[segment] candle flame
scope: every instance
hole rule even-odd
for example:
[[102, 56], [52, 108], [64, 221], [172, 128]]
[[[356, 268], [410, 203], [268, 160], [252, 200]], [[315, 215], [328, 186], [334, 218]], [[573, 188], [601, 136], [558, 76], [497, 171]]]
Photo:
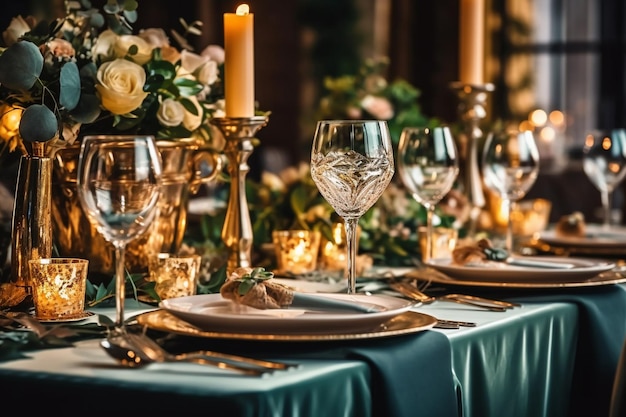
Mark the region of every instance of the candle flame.
[[242, 4], [238, 6], [236, 10], [236, 15], [248, 15], [249, 13], [249, 8], [248, 4]]

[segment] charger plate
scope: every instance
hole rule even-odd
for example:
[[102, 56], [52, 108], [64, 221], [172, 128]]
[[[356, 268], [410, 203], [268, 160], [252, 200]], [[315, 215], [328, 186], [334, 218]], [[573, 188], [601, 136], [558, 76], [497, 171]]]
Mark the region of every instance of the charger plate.
[[601, 273], [609, 271], [615, 267], [615, 263], [601, 260], [567, 257], [527, 257], [519, 258], [557, 264], [571, 264], [574, 267], [565, 269], [517, 266], [500, 263], [494, 263], [476, 266], [458, 265], [453, 263], [452, 259], [436, 259], [426, 262], [428, 266], [442, 273], [459, 281], [492, 282], [499, 284], [522, 284], [541, 285], [545, 284], [552, 285], [561, 283], [576, 284], [585, 282]]
[[483, 280], [479, 275], [471, 279], [457, 279], [435, 271], [435, 273], [421, 272], [414, 271], [407, 274], [406, 276], [429, 282], [447, 285], [479, 287], [502, 288], [544, 289], [547, 288], [563, 288], [586, 287], [600, 286], [618, 284], [626, 282], [626, 276], [624, 276], [624, 271], [608, 271], [589, 278], [579, 278], [568, 281], [544, 279], [540, 280], [522, 282], [506, 281]]
[[219, 339], [242, 340], [303, 342], [314, 341], [333, 341], [363, 339], [380, 338], [396, 336], [420, 332], [433, 328], [437, 324], [437, 320], [432, 316], [412, 311], [408, 311], [395, 316], [389, 320], [367, 331], [346, 331], [340, 332], [304, 334], [287, 332], [277, 332], [272, 334], [251, 332], [241, 333], [218, 331], [208, 331], [202, 330], [164, 310], [157, 310], [141, 314], [136, 317], [138, 323], [151, 329], [187, 336]]

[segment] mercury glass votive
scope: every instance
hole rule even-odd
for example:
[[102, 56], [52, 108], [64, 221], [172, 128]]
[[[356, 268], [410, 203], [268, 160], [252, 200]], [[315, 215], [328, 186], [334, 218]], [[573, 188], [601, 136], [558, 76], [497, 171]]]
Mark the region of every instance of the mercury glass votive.
[[149, 261], [149, 272], [150, 280], [155, 282], [155, 290], [161, 299], [165, 299], [195, 295], [197, 289], [197, 285], [202, 259], [200, 255], [191, 254], [189, 255], [179, 255], [164, 253], [160, 253]]
[[73, 258], [44, 258], [29, 261], [30, 280], [29, 284], [31, 288], [36, 318], [48, 320], [61, 319], [71, 319], [81, 317], [84, 313], [86, 285], [88, 270], [88, 260]]
[[295, 274], [302, 274], [312, 272], [316, 270], [321, 237], [320, 231], [302, 230], [277, 230], [272, 233], [273, 242], [278, 268], [280, 272]]

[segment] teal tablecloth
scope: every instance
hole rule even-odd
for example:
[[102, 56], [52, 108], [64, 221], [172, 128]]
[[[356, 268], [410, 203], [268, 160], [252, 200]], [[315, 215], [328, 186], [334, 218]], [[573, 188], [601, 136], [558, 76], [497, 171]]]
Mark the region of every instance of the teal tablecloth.
[[427, 331], [416, 334], [389, 338], [325, 343], [279, 343], [207, 341], [202, 339], [177, 339], [168, 345], [169, 350], [176, 351], [178, 346], [184, 346], [184, 350], [206, 348], [246, 354], [253, 351], [266, 357], [346, 360], [360, 359], [369, 365], [371, 375], [372, 407], [372, 416], [385, 417], [448, 416], [453, 417], [460, 416], [451, 367], [451, 354], [450, 343], [445, 335], [437, 332]]
[[621, 285], [606, 286], [555, 292], [551, 294], [536, 294], [526, 297], [518, 297], [519, 301], [536, 303], [560, 301], [573, 303], [578, 306], [580, 317], [578, 323], [579, 332], [571, 396], [570, 417], [608, 416], [612, 386], [623, 343], [626, 337], [626, 287]]

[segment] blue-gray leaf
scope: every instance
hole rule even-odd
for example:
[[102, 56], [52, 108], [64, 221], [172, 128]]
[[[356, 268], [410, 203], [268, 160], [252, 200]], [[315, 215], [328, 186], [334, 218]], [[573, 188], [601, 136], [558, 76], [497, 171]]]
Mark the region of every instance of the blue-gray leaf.
[[66, 62], [61, 69], [60, 76], [60, 93], [59, 98], [60, 104], [68, 110], [72, 110], [77, 106], [80, 97], [81, 85], [79, 71], [76, 62]]
[[28, 41], [21, 41], [12, 45], [4, 51], [0, 57], [0, 83], [6, 87], [13, 90], [24, 91], [29, 90], [34, 84], [41, 73], [43, 66], [43, 56], [35, 44]]

